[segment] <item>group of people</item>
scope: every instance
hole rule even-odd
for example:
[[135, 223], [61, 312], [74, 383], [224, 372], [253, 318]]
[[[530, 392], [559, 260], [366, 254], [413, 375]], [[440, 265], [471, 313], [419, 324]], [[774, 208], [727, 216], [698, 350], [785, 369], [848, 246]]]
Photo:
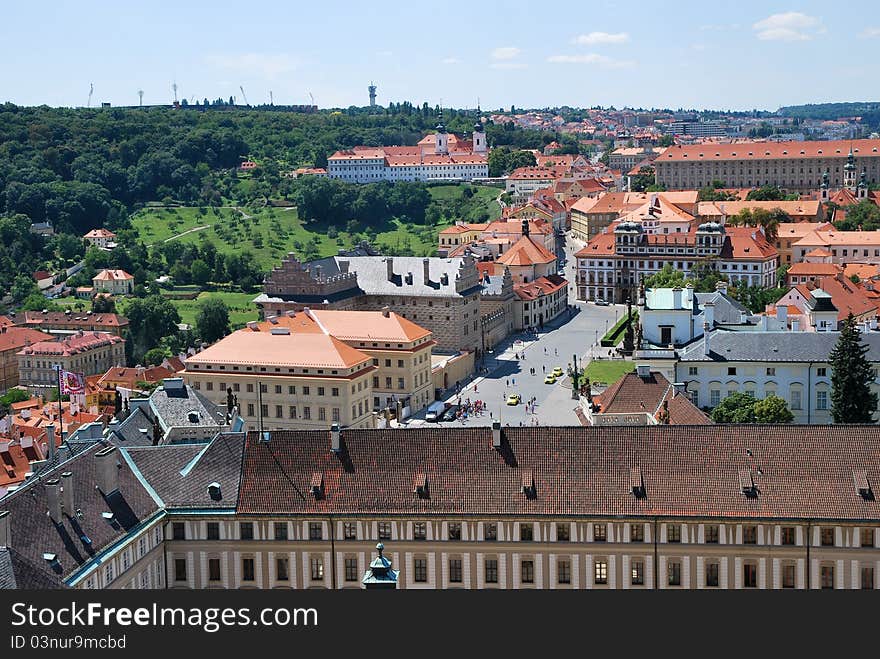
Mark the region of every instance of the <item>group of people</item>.
[[459, 397], [457, 404], [458, 408], [454, 419], [460, 421], [463, 425], [467, 420], [468, 416], [482, 416], [486, 410], [486, 406], [484, 401], [480, 400], [473, 401], [473, 403], [469, 397], [463, 404]]

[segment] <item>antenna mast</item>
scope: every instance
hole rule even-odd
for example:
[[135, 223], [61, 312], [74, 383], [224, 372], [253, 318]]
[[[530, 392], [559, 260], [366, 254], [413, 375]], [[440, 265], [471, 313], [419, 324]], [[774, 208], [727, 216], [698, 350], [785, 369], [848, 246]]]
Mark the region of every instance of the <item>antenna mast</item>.
[[376, 95], [377, 87], [372, 80], [368, 88], [370, 104], [370, 107], [376, 107]]
[[172, 87], [174, 98], [174, 104], [177, 105], [178, 103], [178, 98], [177, 93], [178, 87], [175, 79], [172, 85]]
[[144, 91], [140, 88], [137, 93], [138, 93], [139, 99], [139, 107], [143, 107], [143, 99]]
[[90, 108], [91, 99], [93, 94], [94, 88], [93, 83], [90, 83], [90, 90], [88, 96], [87, 104], [87, 108]]
[[242, 85], [240, 85], [240, 89], [242, 93], [242, 97], [243, 97], [245, 105], [248, 105], [248, 102], [246, 97], [245, 92]]

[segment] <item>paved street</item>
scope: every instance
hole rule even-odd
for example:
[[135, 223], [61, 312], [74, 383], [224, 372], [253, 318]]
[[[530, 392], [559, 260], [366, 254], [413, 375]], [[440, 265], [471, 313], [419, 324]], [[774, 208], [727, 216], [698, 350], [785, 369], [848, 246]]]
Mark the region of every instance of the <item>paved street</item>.
[[[566, 373], [574, 355], [577, 355], [579, 366], [586, 364], [593, 345], [626, 309], [624, 305], [600, 307], [575, 300], [576, 286], [569, 284], [569, 301], [576, 311], [568, 322], [564, 315], [551, 326], [546, 326], [537, 338], [515, 335], [483, 364], [491, 371], [465, 384], [459, 396], [452, 392], [445, 400], [452, 403], [481, 400], [488, 404], [488, 411], [481, 416], [468, 418], [464, 425], [490, 425], [493, 420], [500, 419], [505, 426], [533, 425], [535, 418], [540, 425], [576, 425], [580, 423], [574, 412], [576, 404], [571, 395], [571, 386], [567, 373], [552, 385], [544, 383], [544, 376], [558, 366]], [[574, 282], [574, 261], [571, 247], [566, 247], [566, 277], [570, 282]], [[524, 401], [516, 406], [506, 406], [506, 396], [517, 392]], [[426, 423], [423, 411], [407, 421], [406, 425], [414, 426]], [[533, 414], [527, 413], [525, 403], [533, 397], [537, 400]], [[441, 425], [463, 425], [461, 421], [441, 422]], [[530, 374], [530, 368], [535, 368], [535, 375]]]

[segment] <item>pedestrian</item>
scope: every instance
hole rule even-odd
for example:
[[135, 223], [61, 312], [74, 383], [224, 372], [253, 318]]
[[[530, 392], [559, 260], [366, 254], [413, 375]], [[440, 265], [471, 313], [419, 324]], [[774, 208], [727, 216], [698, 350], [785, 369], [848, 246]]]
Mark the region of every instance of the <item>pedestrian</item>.
[[509, 386], [510, 384], [509, 379], [506, 379], [506, 386]]
[[477, 383], [475, 383], [474, 386], [474, 392], [477, 393], [478, 393]]
[[512, 382], [512, 385], [515, 386], [515, 378], [511, 378]]
[[558, 351], [555, 347], [554, 350], [554, 354], [558, 356]]
[[494, 418], [493, 417], [493, 413], [494, 412], [490, 411], [490, 419]]
[[546, 366], [544, 365], [542, 365], [542, 373], [545, 373], [546, 371]]

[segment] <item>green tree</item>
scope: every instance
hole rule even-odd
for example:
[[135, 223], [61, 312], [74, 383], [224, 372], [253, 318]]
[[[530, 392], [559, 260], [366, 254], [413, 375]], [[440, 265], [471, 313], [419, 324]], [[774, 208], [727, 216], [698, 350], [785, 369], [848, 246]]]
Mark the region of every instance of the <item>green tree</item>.
[[126, 309], [126, 314], [129, 319], [129, 330], [132, 343], [131, 356], [134, 363], [141, 363], [146, 352], [150, 349], [157, 346], [163, 337], [174, 335], [178, 332], [178, 325], [181, 321], [178, 311], [171, 302], [159, 295], [151, 295], [141, 299], [137, 298], [133, 299]]
[[102, 295], [93, 298], [91, 308], [92, 312], [97, 313], [116, 313], [116, 306], [113, 298]]
[[829, 362], [832, 368], [832, 415], [835, 423], [874, 423], [874, 411], [877, 407], [877, 394], [871, 391], [871, 385], [875, 379], [875, 374], [871, 364], [865, 356], [870, 348], [861, 341], [861, 337], [852, 312], [842, 324], [840, 336], [829, 357]]
[[846, 207], [846, 219], [833, 223], [838, 230], [847, 231], [861, 230], [870, 231], [880, 229], [880, 208], [872, 200], [862, 200], [857, 204]]
[[639, 173], [631, 177], [630, 182], [630, 189], [634, 192], [645, 192], [649, 186], [653, 186], [655, 183], [655, 169], [650, 166], [644, 166], [639, 169]]
[[63, 311], [62, 307], [58, 304], [39, 293], [33, 293], [23, 300], [21, 306], [21, 310], [26, 311], [40, 311], [44, 309], [51, 311]]
[[211, 274], [211, 269], [205, 261], [201, 259], [195, 259], [190, 266], [190, 275], [193, 283], [203, 286], [209, 281]]
[[712, 411], [710, 416], [715, 423], [756, 423], [755, 405], [758, 401], [753, 395], [741, 392], [734, 392], [722, 400]]
[[229, 314], [228, 307], [221, 298], [209, 298], [200, 302], [196, 318], [196, 329], [202, 340], [208, 343], [213, 343], [229, 333]]
[[166, 356], [164, 349], [157, 347], [147, 351], [144, 356], [144, 360], [147, 365], [154, 366], [160, 365], [164, 360]]
[[756, 423], [791, 423], [794, 418], [785, 400], [773, 394], [765, 398], [756, 402], [753, 408]]
[[771, 186], [767, 185], [750, 191], [747, 195], [747, 201], [779, 201], [785, 199], [785, 195], [778, 186]]

